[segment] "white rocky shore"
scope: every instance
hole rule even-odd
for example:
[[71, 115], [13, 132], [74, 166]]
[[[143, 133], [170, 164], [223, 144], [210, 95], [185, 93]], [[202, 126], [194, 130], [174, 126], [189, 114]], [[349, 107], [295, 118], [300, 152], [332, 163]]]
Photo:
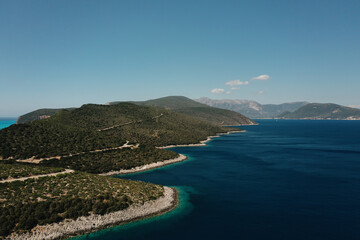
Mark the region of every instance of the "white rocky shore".
[[208, 136], [206, 140], [200, 141], [199, 143], [195, 144], [191, 144], [175, 145], [171, 145], [159, 147], [156, 148], [160, 149], [165, 149], [179, 147], [193, 147], [202, 146], [206, 146], [206, 144], [214, 138], [218, 137], [222, 135], [226, 135], [232, 133], [236, 133], [245, 132], [245, 130], [240, 130], [238, 131], [231, 131], [224, 133], [219, 133], [216, 135], [212, 136]]
[[[98, 175], [106, 176], [117, 175], [133, 173], [145, 171], [152, 169], [161, 167], [186, 160], [188, 158], [184, 155], [179, 153], [179, 157], [172, 159], [157, 162], [144, 165], [136, 167], [129, 169], [122, 169], [117, 171], [113, 171], [105, 173], [100, 174]], [[231, 131], [224, 133], [218, 133], [217, 135], [213, 136], [208, 136], [206, 140], [200, 141], [199, 143], [195, 144], [173, 145], [164, 146], [160, 147], [156, 147], [159, 149], [165, 149], [179, 147], [189, 147], [206, 146], [206, 144], [214, 138], [218, 137], [222, 135], [226, 135], [232, 133], [246, 132], [244, 130], [240, 130], [238, 131]]]
[[84, 217], [80, 217], [75, 220], [67, 220], [60, 222], [36, 227], [27, 233], [10, 235], [8, 239], [18, 240], [22, 240], [26, 239], [30, 240], [49, 239], [60, 239], [101, 229], [117, 225], [150, 216], [166, 212], [176, 207], [177, 201], [177, 193], [174, 188], [164, 187], [164, 196], [154, 200], [146, 202], [142, 205], [133, 205], [126, 209], [119, 211], [103, 215], [94, 214]]
[[98, 175], [107, 176], [116, 175], [132, 173], [144, 171], [149, 170], [154, 168], [158, 168], [163, 166], [186, 160], [188, 158], [184, 155], [179, 153], [179, 157], [172, 159], [161, 161], [144, 165], [136, 167], [129, 169], [124, 169], [117, 171], [113, 171], [105, 173], [100, 174]]

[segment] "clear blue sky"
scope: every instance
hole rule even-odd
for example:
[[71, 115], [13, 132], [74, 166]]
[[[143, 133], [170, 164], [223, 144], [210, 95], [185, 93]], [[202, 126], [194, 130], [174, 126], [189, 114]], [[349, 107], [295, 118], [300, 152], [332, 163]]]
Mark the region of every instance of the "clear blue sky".
[[[342, 0], [277, 1], [273, 0], [257, 1], [209, 1], [186, 0], [144, 1], [131, 0], [127, 1], [27, 1], [1, 0], [0, 6], [0, 117], [16, 116], [38, 108], [79, 106], [85, 103], [102, 103], [118, 100], [142, 100], [172, 95], [181, 95], [193, 98], [204, 96], [214, 98], [250, 99], [265, 103], [278, 103], [303, 100], [314, 102], [333, 102], [345, 105], [360, 105], [360, 1]], [[260, 75], [269, 75], [268, 80], [250, 80]], [[225, 85], [234, 79], [236, 84], [247, 83], [242, 85]], [[231, 87], [239, 89], [229, 91]]]

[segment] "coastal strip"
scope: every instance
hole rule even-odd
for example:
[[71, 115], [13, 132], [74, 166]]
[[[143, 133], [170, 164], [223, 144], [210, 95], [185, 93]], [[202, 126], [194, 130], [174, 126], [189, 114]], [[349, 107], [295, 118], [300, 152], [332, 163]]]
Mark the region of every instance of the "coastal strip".
[[171, 164], [183, 161], [187, 159], [186, 155], [180, 154], [179, 153], [179, 157], [172, 159], [156, 162], [140, 166], [129, 169], [122, 169], [118, 171], [113, 171], [105, 173], [99, 174], [100, 175], [104, 176], [108, 176], [124, 174], [135, 173], [145, 171], [152, 169], [162, 167]]
[[214, 138], [220, 137], [222, 135], [227, 135], [233, 133], [238, 133], [245, 132], [245, 130], [240, 130], [236, 131], [231, 131], [224, 133], [217, 133], [217, 135], [212, 136], [208, 136], [207, 139], [203, 140], [196, 144], [186, 144], [174, 145], [170, 145], [158, 147], [156, 148], [160, 149], [165, 149], [179, 147], [191, 147], [206, 146], [208, 142], [209, 142]]
[[14, 233], [7, 239], [18, 240], [26, 239], [31, 240], [45, 239], [44, 240], [52, 239], [51, 240], [65, 239], [73, 236], [86, 234], [87, 233], [126, 223], [165, 213], [175, 209], [178, 203], [178, 194], [176, 189], [164, 186], [164, 195], [158, 199], [149, 201], [141, 205], [132, 205], [126, 209], [110, 213], [104, 215], [92, 214], [88, 216], [84, 216], [80, 217], [75, 220], [65, 220], [61, 222], [41, 226], [37, 226], [29, 232], [18, 234]]
[[[136, 173], [146, 171], [153, 169], [158, 168], [175, 163], [181, 162], [187, 160], [185, 159], [189, 159], [184, 155], [179, 153], [179, 157], [172, 159], [147, 164], [129, 169], [123, 169], [116, 171], [112, 171], [105, 173], [100, 174], [98, 175], [105, 176], [109, 176], [125, 174]], [[160, 147], [156, 147], [159, 149], [165, 149], [179, 147], [191, 147], [206, 146], [208, 142], [212, 140], [214, 138], [219, 137], [222, 135], [226, 135], [232, 133], [236, 133], [245, 132], [245, 130], [240, 130], [238, 131], [231, 131], [224, 133], [219, 133], [216, 135], [212, 136], [208, 136], [207, 139], [203, 140], [196, 144], [173, 145], [164, 146]]]

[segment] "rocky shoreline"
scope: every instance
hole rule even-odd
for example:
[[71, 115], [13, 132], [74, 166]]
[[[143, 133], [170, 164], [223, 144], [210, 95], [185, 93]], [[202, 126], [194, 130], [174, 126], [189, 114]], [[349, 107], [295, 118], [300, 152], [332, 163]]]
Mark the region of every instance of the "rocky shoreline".
[[178, 203], [178, 194], [176, 188], [164, 187], [164, 195], [158, 199], [146, 202], [142, 205], [132, 205], [126, 209], [119, 211], [103, 215], [92, 214], [92, 215], [80, 217], [75, 220], [67, 220], [60, 222], [36, 227], [29, 232], [18, 234], [12, 234], [6, 239], [17, 240], [21, 240], [25, 239], [32, 240], [44, 239], [45, 240], [50, 239], [52, 240], [65, 239], [73, 236], [80, 235], [118, 225], [130, 222], [165, 213], [174, 209]]
[[105, 173], [100, 174], [98, 175], [106, 176], [119, 175], [124, 174], [135, 173], [145, 171], [152, 169], [162, 167], [171, 164], [183, 161], [187, 159], [186, 155], [180, 154], [179, 153], [179, 157], [172, 159], [161, 161], [144, 165], [136, 167], [129, 169], [124, 169], [117, 171], [113, 171]]
[[241, 130], [237, 131], [231, 131], [224, 133], [219, 133], [216, 135], [212, 136], [208, 136], [206, 140], [200, 141], [199, 143], [195, 144], [188, 144], [176, 145], [172, 145], [157, 147], [159, 149], [165, 149], [179, 147], [191, 147], [206, 146], [208, 142], [212, 140], [213, 138], [220, 137], [222, 135], [227, 135], [232, 133], [236, 133], [245, 132], [245, 130]]
[[[134, 173], [146, 171], [153, 169], [158, 168], [175, 163], [179, 162], [184, 161], [189, 158], [182, 154], [179, 154], [179, 157], [172, 159], [157, 162], [153, 163], [147, 164], [129, 169], [123, 169], [116, 171], [112, 171], [105, 173], [100, 174], [98, 175], [106, 176], [110, 176], [117, 175]], [[156, 147], [159, 149], [165, 149], [179, 147], [191, 147], [206, 146], [208, 142], [212, 140], [214, 138], [219, 137], [222, 135], [226, 135], [232, 133], [236, 133], [245, 132], [245, 130], [240, 130], [238, 131], [231, 131], [224, 133], [219, 133], [216, 135], [212, 136], [208, 136], [207, 139], [203, 140], [196, 144], [173, 145], [164, 146], [160, 147]]]

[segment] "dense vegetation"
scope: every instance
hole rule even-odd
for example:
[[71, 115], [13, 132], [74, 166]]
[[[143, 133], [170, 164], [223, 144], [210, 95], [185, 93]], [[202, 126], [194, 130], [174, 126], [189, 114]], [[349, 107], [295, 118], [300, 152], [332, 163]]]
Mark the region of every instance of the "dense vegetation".
[[0, 162], [0, 180], [2, 180], [10, 178], [15, 178], [26, 177], [30, 176], [37, 175], [52, 173], [64, 171], [66, 169], [62, 168], [44, 167], [43, 167], [35, 165], [26, 164], [22, 164], [12, 163], [14, 164], [4, 163]]
[[[181, 113], [209, 122], [219, 125], [233, 125], [231, 126], [239, 125], [254, 124], [255, 122], [239, 113], [232, 111], [219, 108], [213, 107], [197, 102], [185, 97], [177, 96], [171, 96], [162, 98], [139, 102], [130, 102], [137, 105], [144, 106], [152, 106], [166, 109]], [[36, 120], [40, 119], [41, 116], [53, 116], [62, 109], [40, 109], [19, 117], [18, 123], [27, 123]], [[125, 102], [110, 102], [109, 105], [123, 104]], [[111, 120], [107, 123], [109, 123], [113, 120]]]
[[216, 123], [220, 125], [226, 125], [233, 126], [251, 124], [255, 124], [255, 122], [243, 116], [238, 116], [241, 114], [228, 110], [222, 109], [211, 107], [212, 108], [206, 107], [195, 107], [191, 108], [177, 109], [176, 111], [180, 113], [195, 117], [202, 120]]
[[[46, 116], [52, 116], [54, 115], [62, 109], [39, 109], [23, 115], [18, 118], [17, 123], [18, 124], [26, 123], [31, 122], [36, 120], [40, 120], [41, 117]], [[66, 110], [70, 110], [74, 108], [67, 108], [69, 109], [64, 109]]]
[[357, 109], [329, 103], [326, 104], [312, 103], [304, 106], [300, 108], [293, 112], [286, 112], [278, 116], [278, 118], [293, 119], [332, 119], [336, 120], [349, 119], [360, 119], [360, 109]]
[[90, 130], [76, 127], [58, 122], [54, 115], [54, 119], [46, 119], [37, 121], [27, 124], [23, 124], [13, 125], [7, 128], [0, 130], [0, 157], [7, 158], [11, 157], [16, 158], [28, 158], [34, 156], [37, 158], [64, 155], [71, 153], [76, 153], [104, 148], [108, 146], [119, 146], [125, 143], [125, 140], [113, 138], [106, 138], [106, 136]]
[[[25, 124], [21, 124], [13, 125], [0, 131], [0, 158], [29, 158], [35, 156], [35, 158], [59, 156], [112, 147], [117, 147], [123, 145], [127, 140], [133, 142], [147, 145], [158, 146], [173, 144], [177, 144], [196, 143], [204, 139], [209, 135], [213, 135], [218, 132], [224, 132], [228, 130], [224, 128], [195, 119], [188, 116], [176, 113], [163, 109], [152, 107], [139, 106], [129, 103], [123, 103], [110, 106], [89, 104], [73, 110], [63, 110], [54, 115], [53, 117]], [[119, 126], [103, 131], [96, 131], [108, 128], [114, 126]]]
[[[153, 106], [172, 110], [176, 112], [182, 113], [214, 124], [221, 125], [235, 126], [240, 125], [255, 124], [255, 122], [239, 113], [232, 111], [209, 106], [195, 101], [185, 97], [179, 96], [171, 96], [140, 102], [133, 102], [133, 103], [144, 106]], [[117, 104], [120, 102], [112, 102], [108, 104]]]
[[156, 199], [164, 194], [161, 186], [147, 183], [106, 177], [83, 173], [73, 173], [71, 174], [65, 174], [54, 177], [45, 177], [34, 180], [30, 179], [24, 182], [18, 181], [0, 184], [0, 236], [5, 236], [14, 231], [23, 230], [28, 230], [39, 224], [40, 225], [60, 221], [66, 218], [71, 219], [75, 219], [80, 216], [85, 216], [91, 213], [103, 214], [120, 210], [127, 208], [130, 204], [142, 203], [146, 201]]
[[139, 148], [133, 149], [127, 148], [103, 152], [89, 153], [81, 155], [68, 157], [64, 157], [59, 160], [55, 159], [40, 162], [40, 165], [47, 166], [70, 168], [76, 170], [83, 171], [91, 173], [102, 173], [124, 169], [130, 169], [134, 167], [165, 160], [176, 158], [178, 154], [172, 151], [158, 149], [151, 147], [140, 146]]

